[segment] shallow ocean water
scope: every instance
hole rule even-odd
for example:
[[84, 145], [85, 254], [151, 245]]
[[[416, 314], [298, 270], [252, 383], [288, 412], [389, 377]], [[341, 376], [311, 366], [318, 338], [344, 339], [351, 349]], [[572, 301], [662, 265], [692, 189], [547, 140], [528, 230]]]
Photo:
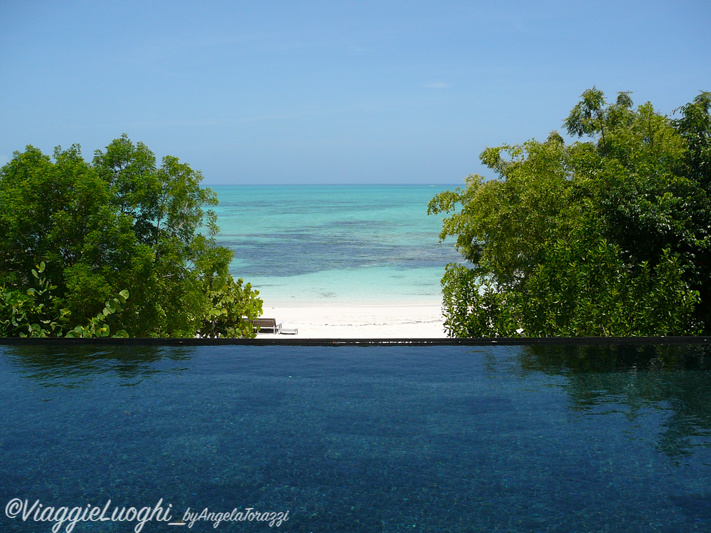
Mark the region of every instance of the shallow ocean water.
[[461, 260], [451, 241], [439, 242], [442, 216], [427, 216], [427, 204], [434, 194], [457, 186], [315, 185], [286, 186], [213, 186], [220, 202], [216, 210], [220, 230], [217, 242], [234, 250], [235, 256], [231, 269], [234, 277], [241, 277], [258, 289], [266, 303], [348, 304], [353, 303], [440, 303], [440, 281], [447, 263]]
[[[243, 346], [154, 347], [144, 346], [0, 346], [0, 504], [19, 498], [54, 506], [117, 505], [143, 507], [164, 499], [178, 519], [186, 509], [289, 511], [289, 519], [278, 528], [285, 531], [566, 531], [707, 531], [711, 529], [711, 366], [708, 348], [699, 346], [576, 347], [554, 346], [379, 346], [375, 347]], [[133, 524], [107, 522], [78, 524], [75, 531], [133, 531]], [[2, 531], [50, 531], [1, 514]], [[267, 531], [266, 523], [222, 523], [217, 531]], [[143, 531], [186, 531], [180, 528], [148, 523]], [[191, 531], [215, 531], [210, 524], [197, 522]]]

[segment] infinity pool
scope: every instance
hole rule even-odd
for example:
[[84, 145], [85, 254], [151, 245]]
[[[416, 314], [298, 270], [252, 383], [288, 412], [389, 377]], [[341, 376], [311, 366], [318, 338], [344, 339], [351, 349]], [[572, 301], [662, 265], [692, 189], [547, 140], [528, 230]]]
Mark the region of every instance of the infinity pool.
[[[672, 531], [711, 531], [711, 356], [706, 346], [569, 347], [545, 346], [378, 346], [374, 347], [240, 346], [153, 347], [149, 346], [0, 346], [0, 531], [50, 531], [59, 508], [104, 509], [161, 507], [164, 515], [143, 523], [142, 531], [295, 531], [304, 532], [487, 531]], [[122, 520], [79, 520], [72, 531], [135, 531], [140, 522], [128, 520], [130, 509]], [[285, 513], [280, 524], [266, 520], [267, 513]], [[216, 513], [232, 514], [215, 527]], [[189, 520], [207, 508], [203, 520]], [[68, 532], [66, 520], [56, 529]]]

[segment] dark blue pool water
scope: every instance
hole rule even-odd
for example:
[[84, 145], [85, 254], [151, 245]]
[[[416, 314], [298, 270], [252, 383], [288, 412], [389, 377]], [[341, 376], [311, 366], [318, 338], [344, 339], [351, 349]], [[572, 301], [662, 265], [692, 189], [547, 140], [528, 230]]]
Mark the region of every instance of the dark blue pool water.
[[[121, 346], [113, 347], [0, 347], [0, 531], [50, 531], [53, 523], [8, 517], [10, 503], [17, 499], [50, 507], [117, 508], [154, 506], [161, 498], [176, 522], [186, 510], [290, 512], [279, 527], [254, 520], [214, 523], [197, 520], [191, 528], [157, 520], [145, 522], [143, 531], [368, 531], [711, 531], [711, 357], [703, 346], [600, 347], [479, 347], [455, 346], [381, 347], [209, 346], [186, 348]], [[77, 523], [73, 531], [134, 531], [137, 522], [87, 521]]]

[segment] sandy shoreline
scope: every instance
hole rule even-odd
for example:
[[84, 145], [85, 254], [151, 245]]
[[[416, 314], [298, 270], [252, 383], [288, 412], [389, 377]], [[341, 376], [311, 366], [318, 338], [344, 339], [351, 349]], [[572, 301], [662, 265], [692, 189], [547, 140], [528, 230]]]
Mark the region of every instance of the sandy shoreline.
[[[265, 302], [263, 312], [264, 318], [274, 318], [287, 330], [298, 329], [298, 335], [279, 335], [280, 338], [296, 338], [300, 339], [333, 338], [343, 339], [356, 338], [445, 338], [440, 304], [412, 305], [325, 305], [313, 304], [291, 305], [270, 305]], [[269, 333], [261, 333], [258, 337], [275, 337]]]

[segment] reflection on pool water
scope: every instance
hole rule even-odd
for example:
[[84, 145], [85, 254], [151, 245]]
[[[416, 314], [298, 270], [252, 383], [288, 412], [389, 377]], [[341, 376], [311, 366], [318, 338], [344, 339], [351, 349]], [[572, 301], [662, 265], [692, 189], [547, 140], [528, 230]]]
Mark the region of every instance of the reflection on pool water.
[[[539, 346], [317, 347], [279, 346], [212, 346], [190, 347], [101, 346], [84, 347], [0, 346], [0, 498], [2, 531], [49, 531], [51, 525], [8, 518], [6, 504], [15, 498], [48, 506], [133, 506], [169, 505], [177, 521], [188, 507], [194, 511], [290, 511], [278, 530], [307, 532], [452, 531], [711, 531], [711, 358], [705, 346], [584, 347]], [[74, 531], [133, 531], [134, 524], [107, 521], [78, 523]], [[212, 523], [197, 521], [191, 529], [147, 522], [143, 531], [215, 531]], [[268, 522], [220, 523], [218, 531], [268, 531]]]

